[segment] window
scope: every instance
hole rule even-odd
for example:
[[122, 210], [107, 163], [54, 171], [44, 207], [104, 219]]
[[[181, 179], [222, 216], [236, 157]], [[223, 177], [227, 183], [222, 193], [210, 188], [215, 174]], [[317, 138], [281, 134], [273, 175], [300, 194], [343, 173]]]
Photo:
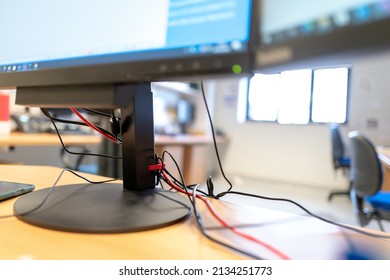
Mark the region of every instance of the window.
[[308, 123], [310, 116], [310, 106], [311, 84], [311, 70], [298, 70], [296, 71], [288, 71], [280, 73], [280, 97], [278, 107], [278, 122], [285, 124], [304, 124]]
[[248, 94], [247, 115], [247, 119], [257, 121], [274, 121], [283, 124], [307, 124], [311, 122], [320, 123], [326, 123], [330, 122], [345, 123], [347, 119], [349, 69], [345, 67], [341, 68], [317, 69], [314, 70], [308, 69], [301, 70], [285, 71], [278, 74], [256, 74], [251, 79]]
[[346, 122], [347, 109], [348, 77], [348, 68], [338, 68], [336, 69], [323, 69], [314, 71], [313, 81], [312, 114], [312, 122], [331, 122], [342, 123]]

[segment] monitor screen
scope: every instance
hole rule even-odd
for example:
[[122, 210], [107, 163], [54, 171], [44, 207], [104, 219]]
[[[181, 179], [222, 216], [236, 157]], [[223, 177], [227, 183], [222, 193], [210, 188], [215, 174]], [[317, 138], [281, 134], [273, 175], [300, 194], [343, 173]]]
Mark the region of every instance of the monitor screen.
[[256, 70], [274, 69], [278, 71], [295, 68], [340, 64], [347, 64], [356, 56], [390, 47], [390, 33], [386, 31], [390, 29], [390, 0], [338, 0], [320, 1], [300, 0], [296, 1], [282, 0], [261, 0], [258, 50], [256, 56]]
[[99, 0], [79, 0], [56, 1], [44, 0], [30, 1], [0, 0], [0, 7], [0, 86], [23, 86], [77, 84], [146, 81], [180, 78], [194, 75], [219, 74], [250, 72], [251, 61], [248, 55], [251, 35], [251, 0], [152, 0], [138, 1], [116, 0], [109, 1]]

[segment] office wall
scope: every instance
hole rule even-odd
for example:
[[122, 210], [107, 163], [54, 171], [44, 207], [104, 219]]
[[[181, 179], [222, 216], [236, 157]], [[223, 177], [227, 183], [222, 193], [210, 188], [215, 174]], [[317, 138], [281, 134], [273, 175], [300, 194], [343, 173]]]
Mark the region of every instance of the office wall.
[[[328, 188], [345, 188], [347, 181], [340, 173], [334, 173], [331, 161], [331, 146], [328, 126], [319, 124], [301, 125], [280, 125], [272, 123], [260, 123], [248, 122], [240, 125], [236, 120], [237, 106], [238, 80], [231, 79], [217, 81], [216, 85], [215, 116], [215, 123], [217, 127], [225, 132], [231, 140], [224, 157], [225, 170], [231, 175], [241, 175]], [[390, 68], [390, 52], [357, 59], [352, 64], [352, 70], [350, 92], [349, 122], [341, 128], [344, 139], [348, 145], [347, 132], [354, 130], [359, 130], [369, 136], [376, 145], [390, 145], [390, 80], [388, 76]]]

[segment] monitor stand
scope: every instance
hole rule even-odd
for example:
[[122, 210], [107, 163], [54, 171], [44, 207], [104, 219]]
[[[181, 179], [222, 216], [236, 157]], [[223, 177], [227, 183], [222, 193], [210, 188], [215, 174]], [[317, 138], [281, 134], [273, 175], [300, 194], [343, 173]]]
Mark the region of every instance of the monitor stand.
[[[41, 227], [57, 230], [75, 232], [98, 233], [114, 233], [140, 231], [158, 228], [170, 225], [183, 220], [191, 214], [191, 207], [187, 197], [177, 193], [156, 188], [156, 175], [148, 170], [148, 166], [155, 163], [153, 111], [153, 96], [151, 90], [150, 83], [137, 84], [91, 86], [39, 87], [17, 89], [16, 103], [29, 106], [48, 107], [57, 107], [121, 108], [122, 153], [123, 161], [123, 184], [113, 183], [66, 185], [38, 190], [22, 196], [14, 203], [14, 214], [22, 221]], [[38, 177], [46, 174], [37, 174]]]

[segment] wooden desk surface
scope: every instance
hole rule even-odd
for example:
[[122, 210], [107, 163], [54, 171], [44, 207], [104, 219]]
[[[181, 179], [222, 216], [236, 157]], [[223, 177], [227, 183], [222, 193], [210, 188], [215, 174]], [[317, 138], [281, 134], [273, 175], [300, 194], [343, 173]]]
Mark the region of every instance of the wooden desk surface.
[[[207, 145], [211, 144], [213, 140], [210, 136], [202, 135], [186, 135], [170, 136], [155, 134], [155, 142], [156, 152], [161, 155], [163, 151], [168, 150], [175, 155], [176, 160], [180, 163], [187, 183], [196, 183], [204, 181], [206, 177]], [[59, 146], [61, 144], [57, 135], [53, 133], [26, 133], [14, 132], [9, 135], [0, 135], [0, 148], [4, 147], [7, 151], [9, 147], [30, 146]], [[67, 146], [75, 146], [79, 145], [83, 146], [91, 144], [99, 144], [102, 140], [102, 136], [93, 134], [93, 135], [62, 134], [62, 139]], [[222, 143], [226, 142], [226, 138], [217, 137], [217, 142]], [[178, 175], [175, 171], [173, 175]], [[176, 168], [171, 169], [176, 171]], [[192, 168], [196, 166], [199, 168]]]
[[[53, 133], [26, 133], [14, 132], [9, 135], [0, 135], [0, 146], [33, 146], [60, 145], [60, 143], [57, 135]], [[177, 136], [155, 135], [155, 141], [157, 145], [187, 145], [208, 144], [212, 143], [212, 137], [201, 135], [187, 135]], [[98, 135], [92, 135], [84, 134], [86, 135], [74, 134], [63, 134], [62, 137], [65, 143], [72, 145], [95, 144], [99, 144], [102, 138]], [[225, 141], [223, 138], [218, 137], [217, 141], [221, 143]]]
[[[106, 234], [84, 234], [63, 232], [45, 229], [33, 226], [23, 222], [14, 217], [0, 218], [0, 259], [105, 259], [218, 259], [222, 260], [247, 258], [214, 243], [203, 237], [197, 227], [193, 217], [175, 225], [160, 229], [136, 233]], [[294, 259], [336, 259], [343, 258], [347, 246], [352, 242], [360, 248], [369, 248], [379, 254], [381, 258], [390, 259], [388, 254], [383, 256], [384, 251], [389, 252], [390, 242], [346, 232], [342, 233], [340, 229], [311, 218], [260, 208], [234, 204], [222, 201], [213, 200], [213, 204], [219, 213], [232, 224], [239, 227], [243, 231], [256, 237], [274, 246]], [[35, 184], [37, 189], [52, 186], [62, 169], [51, 167], [27, 166], [15, 166], [5, 165], [0, 167], [0, 180], [26, 182]], [[243, 239], [224, 229], [210, 229], [209, 232], [214, 236], [241, 248], [268, 259], [278, 259], [274, 255], [262, 247]], [[0, 202], [0, 216], [12, 214], [13, 204], [16, 199]], [[84, 181], [69, 173], [65, 173], [59, 184], [79, 183]], [[206, 227], [217, 225], [199, 202], [200, 210]], [[100, 177], [88, 175], [90, 179], [99, 179]]]
[[[51, 145], [59, 146], [60, 142], [58, 136], [53, 133], [26, 133], [14, 132], [9, 135], [0, 135], [0, 146], [53, 146]], [[98, 135], [91, 135], [87, 134], [83, 135], [73, 134], [65, 134], [61, 136], [63, 140], [67, 145], [76, 145], [95, 144], [99, 144], [101, 141], [101, 137]]]
[[381, 161], [385, 166], [390, 168], [390, 147], [386, 147], [380, 146], [381, 147], [377, 147], [377, 149], [378, 155]]
[[[213, 140], [211, 136], [203, 135], [181, 135], [173, 136], [155, 134], [155, 140], [156, 144], [161, 145], [197, 145], [212, 144]], [[217, 143], [222, 143], [226, 142], [226, 138], [222, 137], [216, 137]]]
[[383, 170], [383, 179], [382, 190], [386, 191], [390, 191], [390, 147], [386, 147], [380, 146], [382, 147], [377, 147], [378, 156], [382, 164]]

